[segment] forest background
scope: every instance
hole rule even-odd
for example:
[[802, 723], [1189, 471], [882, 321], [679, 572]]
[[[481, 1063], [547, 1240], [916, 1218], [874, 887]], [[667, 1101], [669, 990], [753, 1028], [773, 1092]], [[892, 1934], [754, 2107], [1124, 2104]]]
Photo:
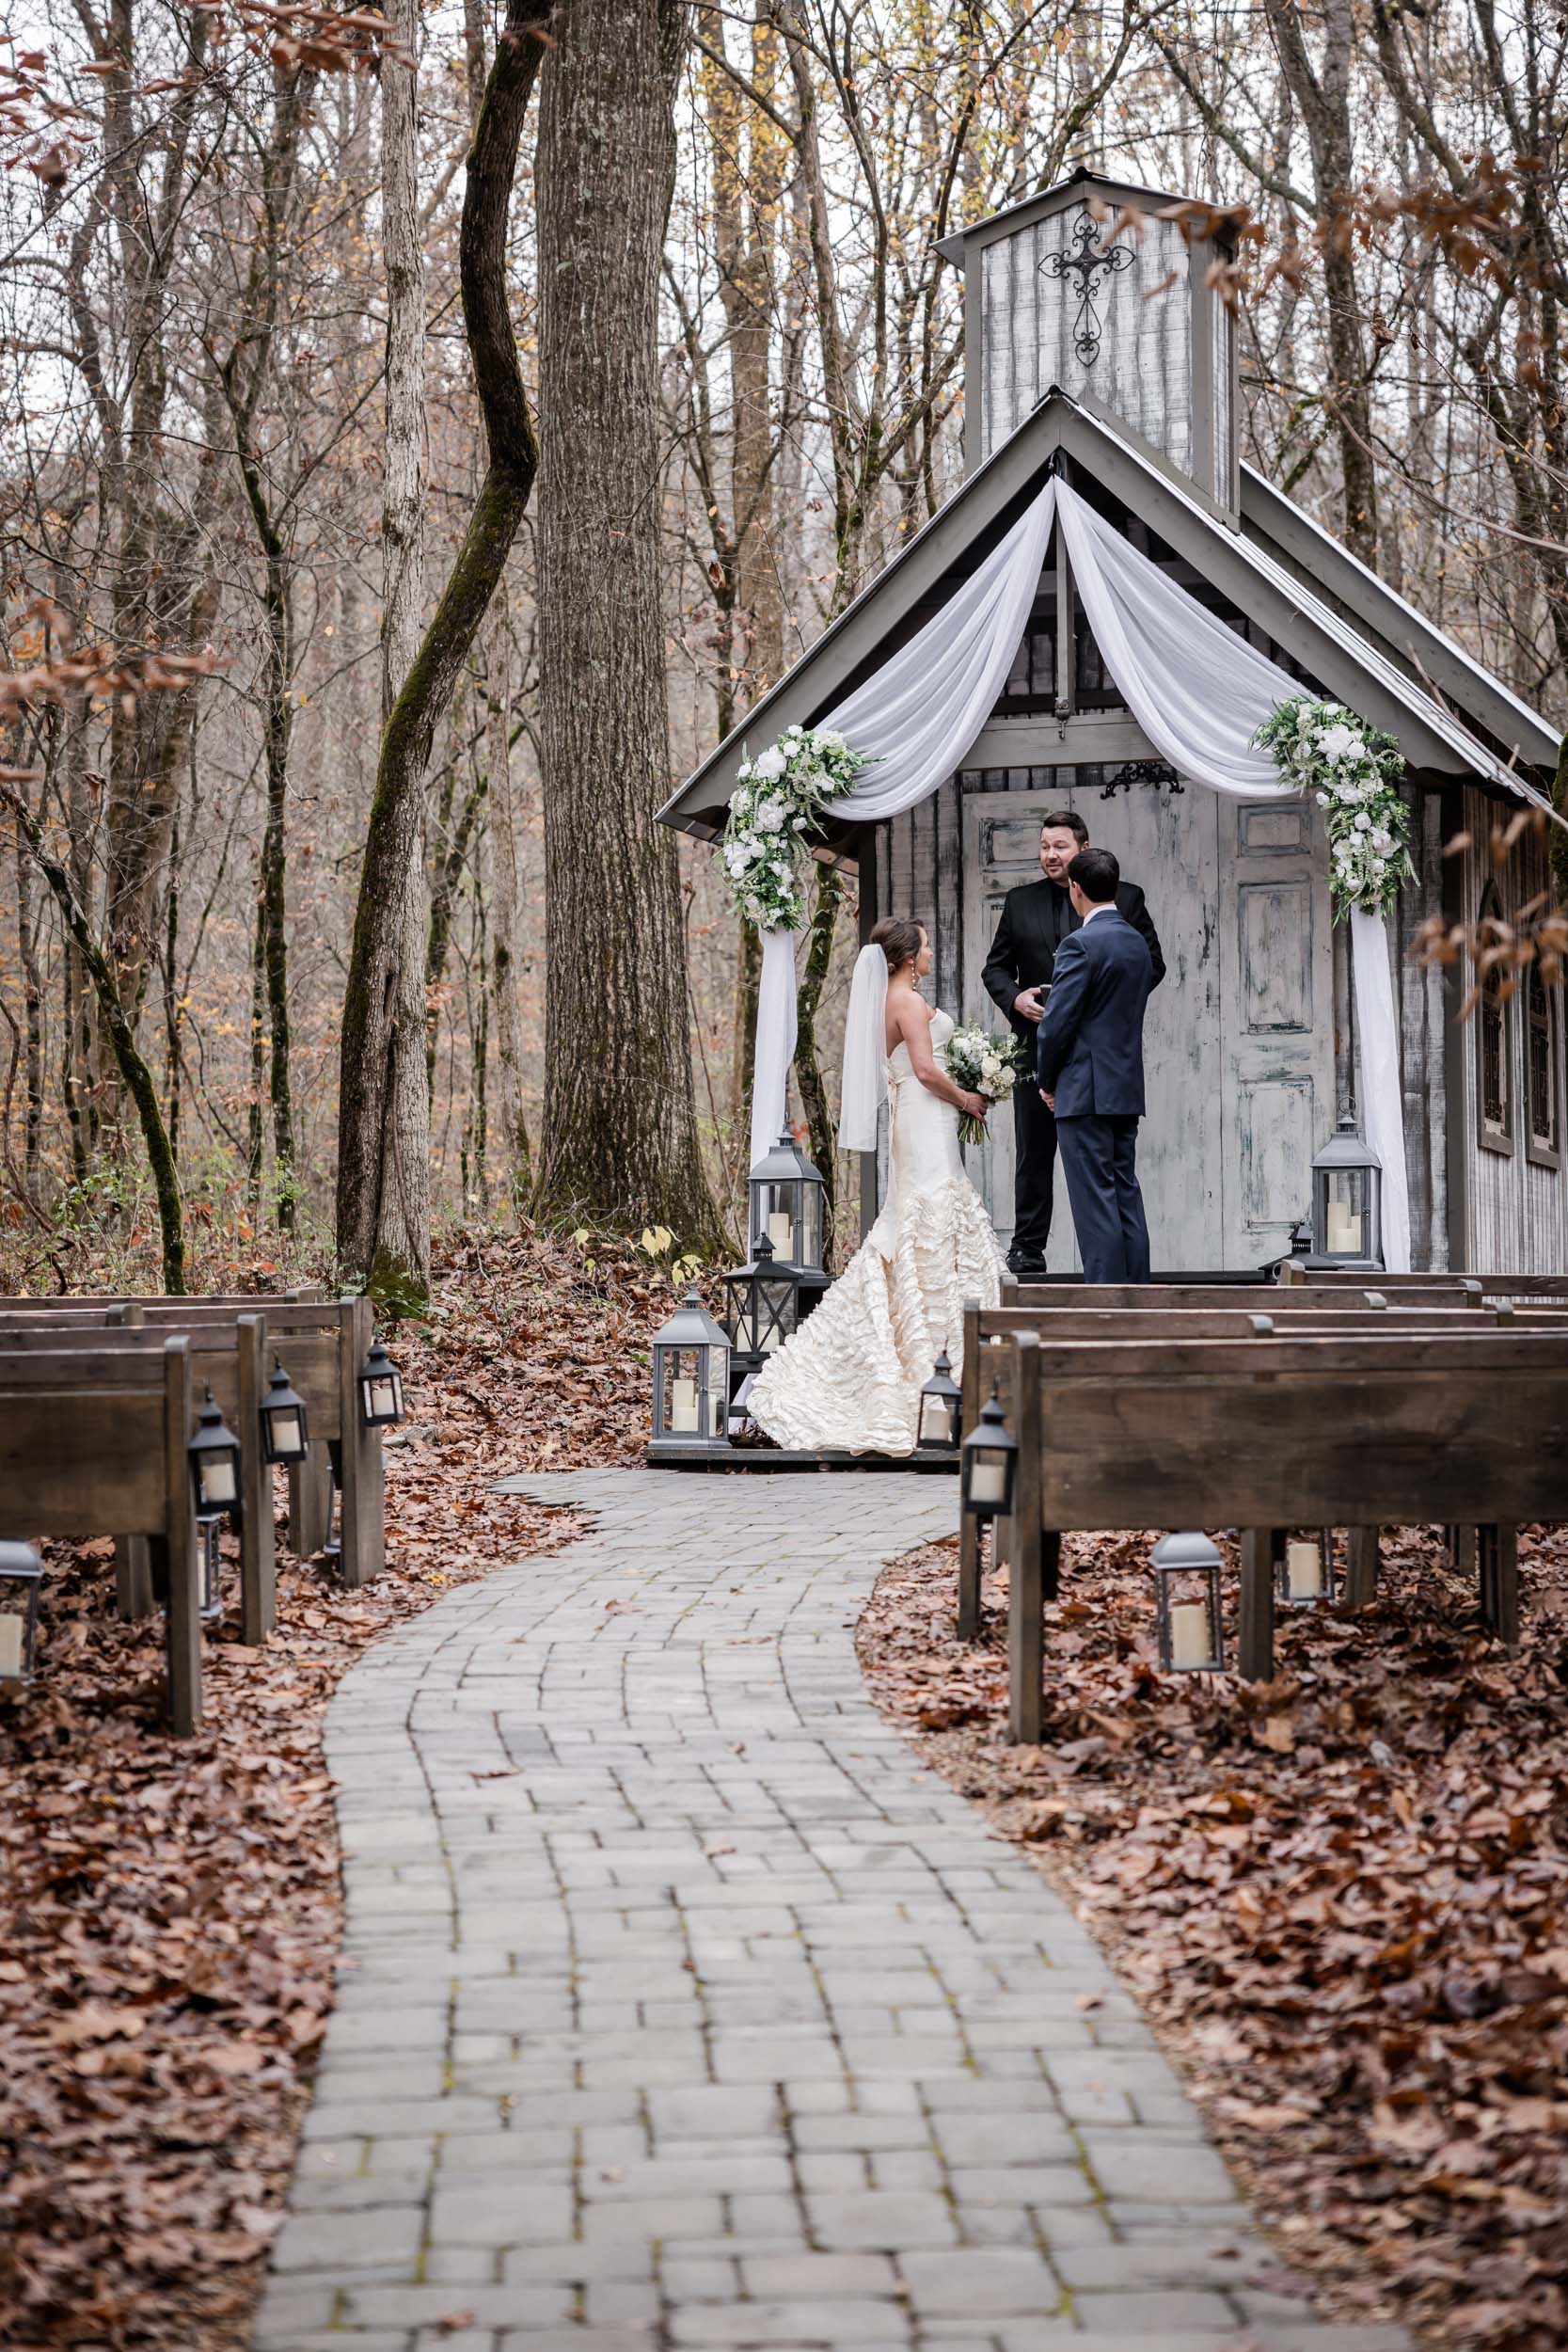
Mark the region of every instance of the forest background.
[[[1075, 163], [1237, 209], [1243, 455], [1553, 721], [1568, 708], [1563, 18], [1539, 0], [1101, 8], [900, 0], [565, 0], [557, 8], [396, 0], [387, 15], [225, 0], [32, 0], [0, 56], [0, 564], [8, 675], [0, 678], [0, 1229], [12, 1287], [76, 1283], [93, 1257], [158, 1241], [279, 1271], [324, 1246], [391, 1300], [423, 1295], [432, 1224], [532, 1211], [578, 1224], [653, 1225], [705, 1254], [737, 1242], [756, 957], [705, 850], [653, 824], [667, 793], [956, 487], [961, 464], [961, 287], [932, 240], [1058, 179]], [[822, 870], [803, 964], [799, 1122], [852, 1229], [854, 1169], [832, 1157], [832, 1060], [854, 930], [850, 886]]]

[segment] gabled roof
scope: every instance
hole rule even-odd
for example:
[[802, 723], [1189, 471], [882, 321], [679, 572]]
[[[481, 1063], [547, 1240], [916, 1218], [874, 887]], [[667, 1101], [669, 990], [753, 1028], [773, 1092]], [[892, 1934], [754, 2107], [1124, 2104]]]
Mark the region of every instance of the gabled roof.
[[1086, 165], [1081, 164], [1049, 189], [1036, 192], [935, 242], [933, 250], [948, 261], [962, 265], [971, 246], [1016, 231], [1094, 191], [1115, 210], [1200, 204], [1211, 210], [1207, 199], [1182, 196], [1101, 173]]
[[659, 811], [660, 820], [709, 838], [719, 834], [745, 748], [761, 749], [791, 723], [813, 724], [842, 700], [848, 683], [917, 607], [938, 598], [944, 575], [963, 576], [1038, 488], [1062, 453], [1090, 480], [1100, 483], [1239, 610], [1290, 653], [1332, 695], [1395, 738], [1410, 767], [1438, 777], [1469, 777], [1545, 806], [1546, 797], [1519, 763], [1555, 758], [1556, 738], [1538, 721], [1496, 733], [1518, 753], [1513, 763], [1487, 745], [1423, 682], [1417, 661], [1433, 677], [1433, 641], [1448, 649], [1443, 690], [1490, 733], [1504, 708], [1502, 689], [1428, 625], [1413, 657], [1401, 645], [1387, 604], [1352, 617], [1272, 551], [1271, 546], [1238, 532], [1171, 467], [1120, 423], [1053, 386], [1030, 417], [977, 470], [761, 700]]

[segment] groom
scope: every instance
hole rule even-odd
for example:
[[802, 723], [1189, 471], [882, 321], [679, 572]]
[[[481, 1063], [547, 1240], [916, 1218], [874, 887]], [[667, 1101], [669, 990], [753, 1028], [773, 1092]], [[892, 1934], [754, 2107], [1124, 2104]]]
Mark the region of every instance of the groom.
[[1151, 960], [1145, 941], [1117, 907], [1119, 864], [1110, 851], [1090, 848], [1074, 856], [1067, 869], [1068, 888], [1082, 926], [1056, 950], [1052, 988], [1037, 1032], [1037, 1073], [1041, 1097], [1054, 1116], [1085, 1279], [1091, 1283], [1144, 1283], [1149, 1280], [1149, 1243], [1135, 1162], [1138, 1120], [1144, 1114], [1143, 1024], [1153, 979]]
[[[1087, 827], [1075, 810], [1062, 809], [1044, 816], [1038, 847], [1042, 880], [1009, 890], [983, 973], [983, 984], [1034, 1059], [1035, 1030], [1042, 1016], [1041, 995], [1053, 982], [1053, 959], [1062, 943], [1080, 927], [1066, 882], [1069, 862], [1089, 844]], [[1015, 1126], [1015, 1221], [1007, 1263], [1022, 1279], [1043, 1273], [1053, 1215], [1057, 1133], [1053, 1117], [1035, 1087], [1020, 1084], [1013, 1096]], [[1117, 909], [1144, 939], [1152, 963], [1152, 986], [1158, 986], [1166, 970], [1156, 931], [1138, 884], [1119, 882], [1116, 894]]]

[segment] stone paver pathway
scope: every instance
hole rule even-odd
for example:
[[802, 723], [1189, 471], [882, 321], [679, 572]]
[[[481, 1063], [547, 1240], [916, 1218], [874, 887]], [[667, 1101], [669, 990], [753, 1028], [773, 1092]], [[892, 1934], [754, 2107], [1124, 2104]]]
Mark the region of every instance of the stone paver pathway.
[[514, 1482], [546, 1500], [587, 1505], [596, 1526], [567, 1549], [455, 1593], [370, 1651], [339, 1690], [327, 1728], [342, 1823], [348, 1903], [345, 1972], [255, 2344], [265, 2352], [1403, 2352], [1398, 2329], [1333, 2328], [1270, 2288], [1271, 2260], [1183, 2092], [1094, 1945], [1030, 1865], [916, 1758], [867, 1703], [853, 1651], [853, 1620], [881, 1562], [952, 1527], [952, 1481], [897, 1474], [732, 1476], [605, 1471]]

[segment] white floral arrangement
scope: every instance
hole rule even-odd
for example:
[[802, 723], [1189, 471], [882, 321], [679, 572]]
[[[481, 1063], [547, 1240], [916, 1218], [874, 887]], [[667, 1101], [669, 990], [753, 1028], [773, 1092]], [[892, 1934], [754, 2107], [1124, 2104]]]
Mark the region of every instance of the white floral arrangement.
[[1313, 793], [1324, 812], [1331, 858], [1330, 884], [1337, 920], [1355, 908], [1380, 912], [1414, 874], [1409, 852], [1410, 815], [1396, 787], [1405, 763], [1393, 739], [1363, 723], [1342, 706], [1300, 696], [1281, 704], [1257, 731], [1253, 742], [1270, 753], [1281, 779]]
[[724, 869], [738, 910], [761, 930], [800, 930], [806, 920], [806, 900], [800, 854], [812, 835], [820, 832], [823, 807], [849, 790], [867, 762], [836, 729], [791, 727], [754, 759], [742, 757], [721, 847]]
[[[942, 1053], [947, 1073], [956, 1085], [992, 1103], [1009, 1099], [1027, 1062], [1027, 1048], [1012, 1035], [998, 1038], [988, 1033], [977, 1021], [954, 1029]], [[959, 1136], [961, 1142], [977, 1142], [985, 1138], [985, 1119], [962, 1112], [959, 1117]]]

